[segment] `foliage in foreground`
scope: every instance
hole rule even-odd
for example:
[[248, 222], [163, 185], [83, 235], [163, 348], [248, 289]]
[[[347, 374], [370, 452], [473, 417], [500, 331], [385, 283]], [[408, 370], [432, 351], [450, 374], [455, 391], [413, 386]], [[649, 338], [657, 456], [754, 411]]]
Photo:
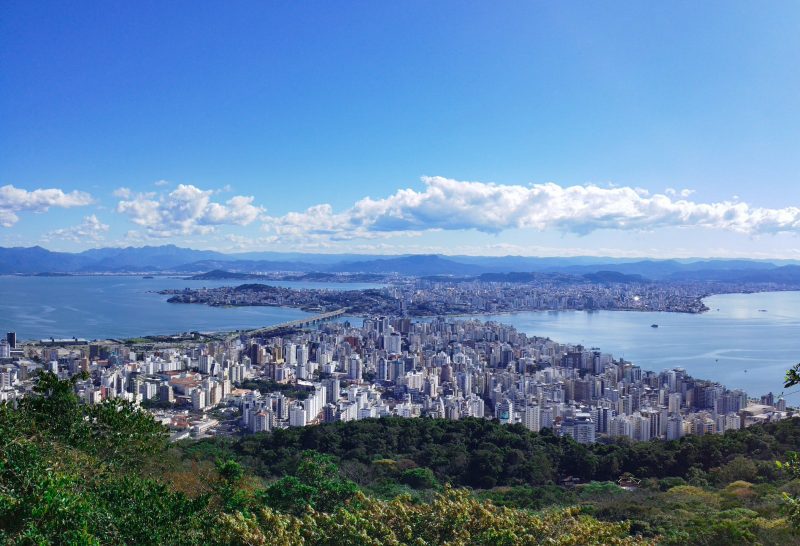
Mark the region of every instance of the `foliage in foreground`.
[[[38, 386], [38, 395], [23, 400], [17, 409], [0, 404], [0, 543], [5, 544], [424, 544], [683, 544], [712, 545], [797, 543], [791, 522], [799, 522], [797, 505], [785, 503], [800, 494], [796, 457], [788, 449], [798, 447], [800, 422], [794, 420], [724, 435], [676, 442], [586, 447], [546, 434], [537, 436], [518, 429], [480, 421], [383, 420], [303, 429], [253, 437], [233, 443], [203, 441], [168, 447], [164, 429], [147, 413], [117, 400], [90, 407], [78, 403], [72, 384], [44, 374]], [[569, 489], [551, 483], [523, 480], [527, 447], [541, 448], [556, 478], [584, 457], [615, 454], [622, 468], [653, 469], [656, 456], [704, 461], [669, 477], [663, 469], [642, 480], [639, 490], [627, 491], [604, 479]], [[510, 485], [470, 491], [447, 484], [457, 475], [443, 471], [442, 458], [462, 450], [463, 445], [480, 452], [470, 468], [507, 481]], [[490, 454], [502, 455], [498, 466], [477, 464]], [[257, 458], [251, 447], [269, 448], [263, 454], [280, 462]], [[363, 447], [384, 446], [369, 458], [360, 454]], [[781, 469], [766, 459], [782, 454], [786, 462]]]
[[627, 535], [629, 527], [626, 523], [606, 523], [582, 514], [574, 508], [551, 512], [541, 516], [525, 511], [499, 507], [477, 500], [466, 491], [447, 488], [443, 493], [437, 495], [432, 503], [415, 504], [402, 497], [386, 502], [367, 497], [360, 493], [356, 496], [357, 508], [342, 508], [330, 513], [310, 511], [301, 517], [279, 516], [270, 508], [263, 508], [252, 514], [223, 515], [217, 538], [221, 543], [232, 543], [290, 545], [303, 543], [341, 545], [427, 545], [432, 544], [465, 545], [488, 545], [549, 544], [557, 545], [648, 544], [645, 540]]
[[501, 486], [558, 484], [560, 479], [571, 476], [584, 481], [615, 481], [625, 472], [640, 478], [661, 478], [678, 477], [689, 481], [699, 475], [712, 482], [729, 483], [719, 470], [744, 459], [752, 474], [741, 479], [771, 481], [779, 474], [773, 461], [784, 459], [787, 452], [800, 449], [800, 419], [793, 419], [718, 435], [688, 436], [676, 441], [631, 442], [622, 438], [608, 444], [580, 445], [570, 438], [559, 437], [546, 430], [538, 434], [517, 425], [509, 426], [482, 419], [451, 420], [382, 418], [287, 429], [247, 436], [233, 441], [222, 438], [189, 443], [182, 446], [188, 456], [203, 459], [209, 454], [234, 458], [264, 479], [272, 479], [294, 471], [302, 451], [313, 450], [333, 456], [345, 474], [362, 486], [375, 486], [387, 478], [400, 482], [399, 474], [414, 468], [427, 468], [440, 483], [484, 489]]
[[365, 495], [354, 483], [341, 477], [329, 457], [313, 452], [303, 452], [293, 476], [286, 476], [266, 487], [251, 478], [237, 462], [221, 460], [207, 473], [206, 488], [191, 495], [184, 492], [181, 483], [147, 477], [147, 469], [154, 469], [166, 454], [165, 432], [149, 415], [128, 404], [111, 401], [95, 406], [82, 406], [74, 395], [73, 384], [45, 374], [39, 384], [38, 395], [22, 401], [17, 409], [0, 404], [0, 543], [7, 544], [346, 544], [399, 545], [446, 544], [457, 545], [480, 544], [506, 545], [527, 544], [645, 544], [646, 540], [630, 536], [628, 523], [601, 522], [573, 507], [540, 514], [479, 501], [467, 491], [448, 488], [433, 495], [431, 503], [416, 503], [406, 495], [387, 501]]

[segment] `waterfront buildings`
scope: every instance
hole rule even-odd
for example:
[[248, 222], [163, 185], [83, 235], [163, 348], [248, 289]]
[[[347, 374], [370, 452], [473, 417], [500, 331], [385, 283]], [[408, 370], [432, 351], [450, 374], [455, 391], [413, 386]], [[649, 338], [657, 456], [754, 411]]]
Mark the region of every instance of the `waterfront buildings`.
[[[520, 425], [536, 432], [546, 428], [583, 444], [623, 437], [636, 441], [677, 439], [688, 434], [712, 434], [790, 416], [784, 400], [769, 394], [753, 400], [742, 390], [732, 390], [716, 382], [691, 377], [682, 367], [654, 372], [595, 349], [528, 335], [501, 323], [445, 318], [415, 321], [405, 317], [379, 316], [366, 318], [358, 324], [331, 322], [278, 335], [220, 337], [218, 341], [134, 344], [112, 342], [76, 344], [23, 343], [0, 369], [0, 395], [4, 401], [27, 395], [38, 370], [50, 370], [64, 377], [85, 374], [75, 385], [86, 404], [119, 397], [149, 409], [172, 429], [175, 436], [264, 432], [284, 427], [391, 416], [454, 419], [493, 418], [510, 425]], [[0, 350], [9, 353], [7, 340], [1, 341]]]

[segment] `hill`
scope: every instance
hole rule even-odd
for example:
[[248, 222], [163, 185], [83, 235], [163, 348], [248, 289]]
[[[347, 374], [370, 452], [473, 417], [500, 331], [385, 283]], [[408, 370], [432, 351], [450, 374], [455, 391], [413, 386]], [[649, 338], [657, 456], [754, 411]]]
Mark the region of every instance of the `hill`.
[[524, 282], [524, 275], [542, 274], [576, 276], [600, 282], [637, 282], [637, 276], [643, 279], [679, 281], [723, 281], [749, 283], [777, 282], [792, 283], [800, 282], [800, 266], [795, 263], [776, 263], [769, 261], [743, 260], [637, 260], [609, 258], [573, 257], [561, 258], [506, 256], [495, 257], [422, 255], [391, 256], [284, 253], [272, 252], [224, 253], [183, 248], [172, 245], [93, 249], [77, 253], [54, 252], [41, 247], [19, 248], [0, 248], [0, 274], [77, 273], [111, 273], [154, 272], [200, 274], [216, 270], [238, 273], [290, 272], [319, 274], [322, 281], [324, 274], [355, 273], [386, 275], [394, 273], [409, 276], [438, 276], [456, 279], [472, 277], [515, 274], [517, 278], [507, 282]]
[[361, 273], [395, 273], [403, 275], [421, 276], [447, 274], [445, 275], [454, 275], [477, 274], [485, 269], [480, 266], [465, 264], [437, 255], [414, 255], [365, 261], [348, 262], [328, 267], [328, 271], [356, 272]]
[[35, 392], [16, 407], [0, 403], [0, 542], [8, 545], [39, 544], [243, 545], [268, 544], [279, 546], [353, 544], [388, 545], [449, 544], [453, 546], [545, 543], [572, 546], [587, 544], [648, 544], [646, 539], [630, 535], [630, 523], [602, 522], [574, 508], [552, 510], [542, 514], [498, 505], [474, 497], [469, 491], [446, 488], [431, 492], [426, 502], [416, 502], [408, 495], [386, 500], [368, 494], [343, 475], [330, 458], [317, 452], [303, 452], [291, 474], [266, 484], [248, 474], [247, 469], [231, 459], [219, 458], [213, 463], [184, 460], [166, 445], [166, 430], [147, 413], [126, 402], [111, 399], [92, 406], [81, 404], [74, 391], [76, 381], [60, 381], [54, 374], [44, 374]]

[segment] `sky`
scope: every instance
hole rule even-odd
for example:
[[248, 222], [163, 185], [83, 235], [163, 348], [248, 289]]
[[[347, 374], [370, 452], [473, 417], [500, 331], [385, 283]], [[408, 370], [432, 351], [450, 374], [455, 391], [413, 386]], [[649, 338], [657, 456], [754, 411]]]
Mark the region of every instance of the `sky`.
[[711, 2], [588, 2], [354, 1], [60, 2], [4, 0], [0, 5], [0, 246], [34, 246], [71, 251], [95, 247], [171, 244], [230, 252], [261, 250], [331, 252], [568, 256], [800, 258], [800, 2]]

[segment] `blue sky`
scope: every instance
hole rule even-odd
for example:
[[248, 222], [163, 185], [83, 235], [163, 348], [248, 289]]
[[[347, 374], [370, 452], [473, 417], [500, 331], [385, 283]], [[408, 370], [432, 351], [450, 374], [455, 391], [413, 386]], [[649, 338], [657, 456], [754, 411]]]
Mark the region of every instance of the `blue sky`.
[[67, 250], [113, 245], [176, 244], [227, 251], [264, 249], [334, 252], [435, 252], [480, 254], [800, 257], [800, 4], [741, 2], [547, 2], [5, 2], [0, 10], [0, 246], [38, 245]]

